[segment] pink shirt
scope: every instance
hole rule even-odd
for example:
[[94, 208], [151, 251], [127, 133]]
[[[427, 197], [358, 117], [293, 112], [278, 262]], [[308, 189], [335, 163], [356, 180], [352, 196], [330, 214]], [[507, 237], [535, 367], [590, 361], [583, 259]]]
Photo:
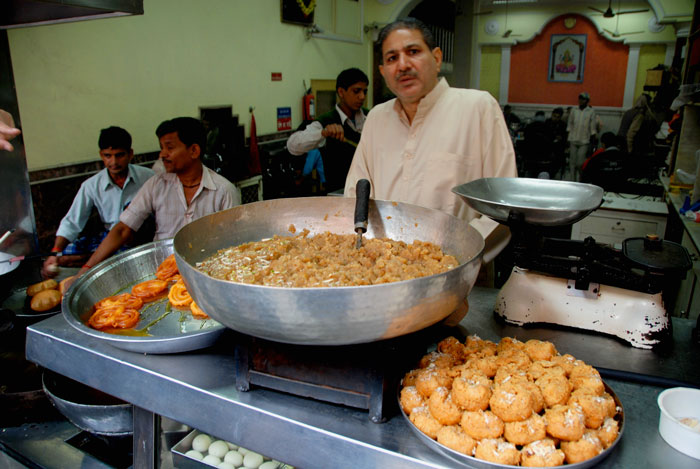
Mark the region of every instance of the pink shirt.
[[121, 215], [119, 220], [134, 230], [138, 230], [149, 215], [154, 214], [156, 221], [156, 232], [153, 240], [164, 239], [174, 237], [178, 230], [192, 221], [215, 212], [233, 207], [241, 203], [239, 195], [233, 184], [204, 165], [201, 183], [191, 202], [187, 205], [182, 184], [175, 173], [165, 173], [157, 174], [149, 179], [134, 197], [131, 203]]

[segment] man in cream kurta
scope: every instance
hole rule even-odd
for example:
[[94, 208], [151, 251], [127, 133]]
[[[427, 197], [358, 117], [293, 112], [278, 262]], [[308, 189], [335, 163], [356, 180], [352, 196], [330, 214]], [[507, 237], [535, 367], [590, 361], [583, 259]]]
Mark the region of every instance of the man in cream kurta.
[[397, 98], [374, 107], [369, 114], [346, 181], [345, 196], [354, 196], [356, 182], [363, 177], [370, 180], [373, 198], [414, 204], [443, 211], [470, 221], [486, 240], [484, 262], [490, 261], [508, 243], [507, 231], [492, 220], [481, 216], [450, 191], [453, 187], [483, 177], [517, 177], [513, 146], [499, 105], [491, 95], [484, 91], [450, 88], [444, 78], [438, 79], [442, 53], [418, 22], [411, 19], [390, 24], [380, 34], [383, 62], [380, 71]]

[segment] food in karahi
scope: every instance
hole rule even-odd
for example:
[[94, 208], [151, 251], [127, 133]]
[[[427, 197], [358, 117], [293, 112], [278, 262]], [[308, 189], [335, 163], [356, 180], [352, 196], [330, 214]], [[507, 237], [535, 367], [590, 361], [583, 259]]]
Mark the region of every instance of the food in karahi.
[[46, 289], [48, 290], [43, 290], [35, 294], [30, 301], [30, 306], [32, 310], [39, 312], [43, 312], [51, 310], [60, 304], [62, 297], [61, 293], [57, 290], [53, 289]]
[[577, 463], [591, 459], [614, 444], [619, 435], [621, 413], [595, 368], [569, 355], [560, 355], [550, 342], [535, 340], [524, 342], [505, 337], [497, 344], [470, 335], [463, 344], [454, 337], [448, 337], [439, 343], [436, 351], [428, 353], [420, 360], [416, 369], [411, 370], [404, 376], [399, 397], [400, 406], [416, 428], [446, 447], [472, 457], [500, 464], [546, 467]]
[[360, 249], [355, 249], [356, 235], [344, 235], [327, 232], [310, 236], [308, 229], [295, 236], [278, 236], [262, 241], [252, 242], [221, 250], [214, 255], [197, 264], [199, 270], [215, 278], [242, 283], [284, 287], [323, 287], [369, 285], [401, 281], [441, 273], [457, 267], [459, 263], [453, 256], [444, 254], [439, 246], [429, 242], [415, 241], [410, 244], [385, 238], [365, 238]]
[[170, 255], [161, 263], [156, 271], [156, 279], [144, 281], [133, 286], [130, 292], [119, 294], [105, 298], [95, 303], [93, 312], [87, 322], [89, 326], [99, 330], [109, 331], [111, 329], [129, 329], [135, 327], [140, 319], [140, 310], [145, 303], [157, 300], [164, 296], [169, 284], [174, 283], [167, 293], [169, 303], [175, 307], [189, 307], [194, 318], [201, 319], [209, 318], [193, 301], [186, 288], [175, 263], [174, 255]]

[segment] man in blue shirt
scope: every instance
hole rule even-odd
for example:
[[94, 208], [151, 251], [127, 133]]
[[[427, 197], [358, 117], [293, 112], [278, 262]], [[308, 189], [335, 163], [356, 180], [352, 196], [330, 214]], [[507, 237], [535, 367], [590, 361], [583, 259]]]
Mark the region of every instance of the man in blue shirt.
[[[124, 129], [114, 126], [102, 130], [99, 139], [100, 156], [104, 164], [105, 168], [83, 182], [68, 212], [62, 220], [57, 231], [52, 252], [68, 254], [78, 254], [84, 257], [94, 251], [106, 234], [119, 220], [120, 215], [141, 187], [154, 173], [150, 168], [129, 164], [133, 157], [132, 140], [130, 134]], [[105, 231], [96, 236], [79, 237], [89, 218], [93, 208], [97, 209]], [[46, 278], [56, 276], [58, 265], [64, 265], [71, 259], [67, 256], [63, 257], [50, 256], [45, 260], [41, 274]]]

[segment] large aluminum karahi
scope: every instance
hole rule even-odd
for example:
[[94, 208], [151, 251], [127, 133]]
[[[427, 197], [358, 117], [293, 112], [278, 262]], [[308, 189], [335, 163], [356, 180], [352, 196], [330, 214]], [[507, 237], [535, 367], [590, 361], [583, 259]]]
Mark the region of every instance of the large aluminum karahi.
[[182, 228], [174, 238], [174, 249], [178, 267], [192, 296], [207, 314], [228, 327], [247, 334], [279, 342], [315, 345], [340, 345], [369, 342], [391, 338], [419, 330], [438, 322], [452, 313], [471, 290], [479, 270], [484, 242], [479, 233], [465, 221], [439, 211], [402, 203], [382, 201], [370, 201], [367, 238], [387, 237], [409, 243], [415, 240], [429, 241], [440, 246], [445, 253], [455, 256], [460, 263], [457, 268], [437, 275], [399, 282], [368, 286], [313, 288], [289, 288], [244, 284], [215, 279], [197, 270], [195, 265], [221, 249], [278, 235], [291, 235], [290, 225], [297, 233], [306, 228], [313, 234], [328, 232], [353, 235], [355, 198], [312, 197], [300, 199], [278, 199], [247, 204], [201, 218]]

